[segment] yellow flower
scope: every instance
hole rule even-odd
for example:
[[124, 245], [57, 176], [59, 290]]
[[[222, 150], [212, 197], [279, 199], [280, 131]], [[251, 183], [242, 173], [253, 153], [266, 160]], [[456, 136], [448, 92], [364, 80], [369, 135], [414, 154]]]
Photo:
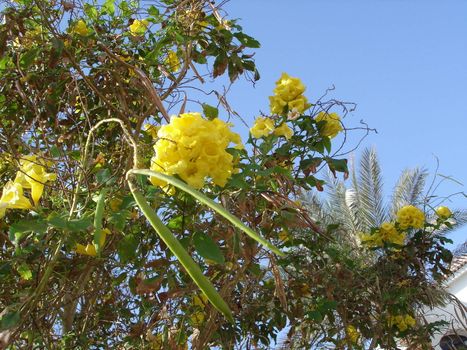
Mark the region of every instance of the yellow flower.
[[452, 213], [449, 208], [444, 206], [441, 206], [436, 209], [436, 214], [442, 219], [447, 219], [452, 216]]
[[180, 61], [177, 55], [174, 51], [170, 50], [168, 53], [168, 55], [165, 61], [165, 64], [170, 68], [168, 69], [172, 72], [176, 72], [180, 70]]
[[287, 140], [291, 138], [293, 134], [293, 132], [291, 128], [285, 123], [282, 123], [281, 125], [274, 130], [274, 135], [279, 136], [284, 136]]
[[120, 207], [122, 203], [123, 202], [121, 198], [112, 198], [109, 203], [111, 210], [115, 212], [119, 211]]
[[270, 103], [270, 109], [272, 114], [282, 114], [284, 110], [284, 108], [287, 104], [288, 103], [281, 98], [282, 97], [276, 96], [271, 96], [269, 97]]
[[45, 166], [48, 165], [43, 159], [39, 158], [35, 155], [31, 155], [25, 156], [20, 160], [20, 169], [18, 172], [14, 181], [20, 184], [25, 188], [31, 189], [31, 196], [35, 204], [37, 205], [42, 195], [44, 189], [44, 185], [49, 181], [54, 181], [56, 178], [56, 174], [51, 173], [47, 173]]
[[310, 107], [310, 105], [306, 97], [302, 95], [295, 99], [289, 102], [288, 101], [289, 110], [293, 112], [303, 113], [306, 109]]
[[367, 245], [371, 247], [383, 247], [385, 243], [388, 243], [400, 245], [404, 245], [406, 234], [403, 232], [399, 232], [396, 228], [392, 223], [384, 222], [378, 230], [372, 234], [368, 234], [360, 233], [359, 237], [362, 243]]
[[198, 327], [202, 325], [204, 321], [205, 317], [205, 316], [204, 312], [200, 311], [191, 313], [190, 320], [193, 326]]
[[250, 128], [250, 132], [254, 138], [260, 138], [268, 135], [274, 131], [274, 121], [269, 118], [260, 117], [256, 118], [255, 122], [252, 128]]
[[194, 305], [201, 308], [205, 308], [208, 302], [208, 301], [207, 297], [203, 294], [198, 294], [200, 295], [194, 295], [193, 298], [193, 305]]
[[276, 82], [276, 86], [274, 90], [274, 96], [269, 96], [270, 104], [270, 109], [272, 114], [283, 114], [285, 106], [288, 106], [288, 110], [297, 113], [302, 113], [311, 106], [308, 102], [306, 97], [302, 95], [306, 89], [305, 87], [299, 78], [291, 77], [286, 73], [282, 73], [280, 79]]
[[83, 36], [87, 36], [88, 35], [90, 31], [85, 21], [81, 19], [80, 18], [71, 28], [71, 33], [76, 34]]
[[280, 233], [279, 231], [278, 238], [283, 242], [287, 242], [289, 239], [289, 235], [287, 231], [283, 230]]
[[400, 315], [392, 316], [392, 315], [388, 317], [388, 325], [391, 327], [395, 326], [400, 330], [398, 331], [403, 332], [409, 328], [410, 328], [414, 327], [416, 323], [414, 318], [407, 314], [405, 315]]
[[32, 206], [30, 202], [23, 194], [23, 188], [21, 184], [14, 182], [10, 181], [4, 186], [3, 190], [2, 195], [0, 199], [0, 218], [2, 218], [5, 214], [6, 209], [32, 209]]
[[406, 235], [404, 232], [398, 232], [394, 225], [392, 223], [384, 222], [379, 229], [379, 236], [380, 234], [382, 240], [386, 242], [399, 245], [404, 245], [404, 243]]
[[411, 205], [408, 205], [401, 208], [397, 213], [397, 221], [402, 229], [406, 229], [410, 227], [415, 228], [423, 228], [425, 221], [425, 216], [423, 212], [415, 206]]
[[350, 325], [346, 327], [346, 332], [349, 339], [352, 343], [356, 344], [359, 338], [360, 338], [360, 334], [356, 328], [352, 325]]
[[88, 244], [85, 246], [81, 244], [76, 244], [76, 245], [75, 249], [76, 253], [83, 255], [93, 256], [93, 257], [97, 255], [96, 249], [95, 248], [93, 244]]
[[[224, 186], [232, 174], [236, 172], [234, 157], [226, 151], [230, 143], [241, 145], [240, 136], [230, 130], [230, 125], [217, 118], [213, 120], [206, 120], [198, 113], [188, 113], [172, 118], [169, 124], [161, 127], [157, 134], [158, 139], [154, 147], [155, 153], [151, 163], [151, 169], [169, 175], [178, 175], [186, 182], [194, 188], [201, 188], [204, 184], [206, 177], [210, 177], [216, 185]], [[151, 177], [151, 182], [156, 186], [166, 187], [166, 183]]]
[[144, 34], [147, 30], [149, 23], [146, 19], [140, 20], [137, 19], [133, 21], [133, 22], [129, 27], [130, 34], [133, 36], [140, 36]]
[[319, 126], [319, 134], [325, 137], [334, 138], [339, 132], [343, 130], [340, 120], [340, 117], [335, 113], [331, 113], [329, 114], [325, 112], [321, 112], [315, 117], [316, 122], [325, 122], [323, 125]]
[[[93, 257], [97, 255], [96, 247], [93, 243], [89, 243], [85, 246], [81, 244], [77, 243], [79, 244], [76, 244], [75, 249], [76, 253], [83, 255], [93, 256]], [[100, 239], [99, 246], [100, 244], [101, 250], [104, 246], [106, 241], [106, 236], [112, 232], [107, 228], [103, 228], [101, 232], [102, 233]]]
[[287, 73], [282, 73], [281, 77], [276, 83], [276, 87], [274, 90], [274, 94], [281, 97], [284, 101], [289, 102], [294, 100], [298, 97], [305, 91], [305, 87], [299, 78], [290, 77]]

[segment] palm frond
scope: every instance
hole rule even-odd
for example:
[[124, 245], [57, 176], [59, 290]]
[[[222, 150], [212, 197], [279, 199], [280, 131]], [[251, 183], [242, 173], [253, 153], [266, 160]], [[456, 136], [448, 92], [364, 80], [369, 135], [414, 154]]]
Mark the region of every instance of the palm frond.
[[366, 229], [378, 226], [386, 220], [386, 209], [383, 196], [383, 182], [379, 163], [376, 151], [374, 148], [367, 148], [363, 151], [360, 163], [358, 185], [358, 192], [361, 203], [361, 208]]
[[394, 188], [391, 200], [390, 217], [394, 218], [399, 208], [405, 205], [415, 205], [418, 203], [422, 202], [422, 196], [428, 174], [426, 169], [416, 167], [418, 168], [404, 170], [400, 176], [396, 185]]
[[[453, 218], [455, 222], [455, 224], [452, 228], [447, 227], [443, 232], [447, 234], [451, 232], [452, 231], [457, 230], [467, 225], [467, 210], [457, 210], [453, 212]], [[467, 254], [467, 239], [466, 241], [458, 245], [453, 251], [453, 255], [456, 256]]]
[[357, 216], [355, 214], [353, 209], [347, 205], [346, 200], [346, 188], [343, 182], [339, 180], [334, 178], [332, 175], [328, 174], [327, 179], [327, 189], [328, 199], [329, 217], [336, 223], [341, 224], [341, 228], [351, 233], [359, 232], [359, 224]]

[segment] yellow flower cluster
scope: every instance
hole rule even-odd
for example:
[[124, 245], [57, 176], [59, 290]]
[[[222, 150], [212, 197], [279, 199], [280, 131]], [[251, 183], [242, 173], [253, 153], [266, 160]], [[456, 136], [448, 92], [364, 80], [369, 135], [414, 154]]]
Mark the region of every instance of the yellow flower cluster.
[[415, 206], [411, 205], [407, 205], [398, 210], [397, 214], [397, 221], [401, 229], [407, 229], [411, 227], [414, 228], [423, 228], [425, 221], [425, 216], [423, 212]]
[[334, 138], [339, 132], [343, 130], [340, 120], [340, 117], [335, 113], [331, 113], [321, 112], [315, 118], [316, 122], [326, 122], [321, 126], [319, 128], [319, 134], [325, 137]]
[[165, 61], [165, 63], [168, 67], [171, 72], [176, 72], [180, 70], [180, 61], [175, 51], [170, 50]]
[[436, 214], [442, 219], [447, 219], [452, 216], [452, 213], [449, 208], [444, 206], [441, 206], [436, 209]]
[[35, 205], [37, 205], [43, 193], [44, 185], [49, 181], [53, 181], [56, 179], [56, 175], [51, 173], [47, 173], [45, 167], [51, 165], [35, 155], [30, 155], [28, 156], [24, 156], [20, 161], [20, 170], [18, 171], [14, 181], [10, 181], [4, 186], [1, 198], [0, 199], [0, 218], [4, 216], [6, 209], [31, 209], [32, 207], [29, 199], [25, 197], [23, 189], [31, 189], [31, 196]]
[[355, 344], [357, 343], [359, 338], [360, 338], [360, 334], [356, 328], [352, 325], [350, 325], [346, 327], [346, 332], [349, 339], [353, 344]]
[[[95, 245], [91, 243], [89, 243], [85, 246], [81, 244], [76, 244], [75, 249], [76, 253], [83, 255], [93, 256], [93, 257], [97, 255], [97, 253]], [[100, 247], [104, 247], [106, 240], [106, 236], [112, 232], [107, 228], [106, 228], [102, 230], [102, 232], [99, 243]]]
[[87, 36], [90, 32], [89, 28], [88, 28], [86, 23], [84, 20], [80, 19], [71, 27], [70, 32], [74, 34], [77, 34], [83, 36]]
[[414, 327], [416, 323], [415, 319], [411, 316], [407, 314], [405, 315], [389, 316], [388, 319], [388, 323], [390, 327], [397, 326], [398, 330], [402, 332], [410, 328]]
[[406, 234], [403, 232], [399, 232], [396, 228], [392, 223], [384, 222], [381, 226], [375, 233], [371, 234], [361, 234], [360, 237], [361, 241], [371, 247], [383, 247], [385, 243], [395, 244], [400, 245], [404, 245]]
[[133, 36], [140, 36], [144, 34], [147, 31], [149, 23], [147, 19], [139, 20], [137, 19], [133, 21], [133, 22], [129, 27], [130, 34]]
[[[230, 130], [230, 125], [219, 119], [207, 120], [202, 117], [200, 113], [185, 113], [171, 119], [170, 123], [161, 127], [157, 133], [158, 139], [154, 147], [155, 155], [151, 162], [151, 169], [169, 175], [177, 175], [194, 188], [201, 188], [204, 184], [205, 178], [209, 176], [216, 185], [224, 186], [231, 175], [237, 171], [234, 164], [234, 157], [225, 150], [231, 143], [235, 143], [237, 148], [243, 148], [240, 136]], [[164, 187], [166, 183], [152, 177], [151, 181], [154, 185]]]
[[272, 114], [277, 114], [281, 115], [284, 113], [284, 109], [287, 105], [289, 111], [302, 113], [311, 106], [306, 98], [303, 94], [306, 88], [299, 78], [290, 77], [287, 73], [282, 73], [280, 79], [276, 82], [276, 86], [274, 90], [274, 95], [269, 97], [270, 103], [270, 109]]
[[253, 126], [250, 130], [251, 135], [255, 138], [259, 138], [267, 136], [273, 133], [277, 136], [284, 136], [287, 140], [291, 138], [293, 134], [292, 130], [286, 123], [282, 123], [279, 127], [275, 128], [274, 122], [272, 119], [264, 117], [257, 117]]

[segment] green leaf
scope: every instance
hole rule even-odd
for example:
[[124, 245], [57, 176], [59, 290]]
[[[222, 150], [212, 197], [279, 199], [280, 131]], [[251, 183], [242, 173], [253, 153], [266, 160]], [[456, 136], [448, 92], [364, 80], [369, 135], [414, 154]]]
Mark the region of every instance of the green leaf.
[[20, 265], [17, 270], [23, 280], [28, 280], [32, 279], [32, 272], [29, 267], [26, 263], [24, 263]]
[[347, 159], [337, 159], [327, 158], [326, 161], [331, 172], [335, 175], [335, 172], [343, 172], [347, 176], [349, 172], [347, 163]]
[[0, 320], [0, 331], [6, 330], [12, 328], [18, 324], [20, 320], [20, 315], [19, 311], [15, 311], [17, 312], [11, 312], [7, 314], [4, 315]]
[[98, 18], [98, 12], [96, 8], [92, 5], [86, 3], [85, 5], [84, 3], [84, 11], [87, 16], [92, 19], [95, 20]]
[[36, 47], [31, 49], [22, 55], [20, 59], [20, 64], [21, 68], [25, 69], [29, 67], [33, 62], [39, 52], [40, 49]]
[[106, 0], [103, 5], [102, 7], [104, 11], [108, 14], [113, 16], [115, 12], [115, 9], [114, 0]]
[[260, 48], [261, 45], [260, 45], [259, 41], [258, 41], [250, 36], [245, 34], [241, 32], [239, 32], [234, 34], [234, 36], [245, 46], [251, 48]]
[[323, 137], [322, 142], [324, 146], [328, 153], [332, 152], [331, 151], [331, 147], [332, 147], [331, 143], [331, 139], [328, 137]]
[[253, 239], [278, 255], [285, 255], [279, 249], [263, 238], [250, 228], [245, 225], [237, 218], [220, 205], [193, 188], [182, 181], [170, 176], [147, 169], [134, 169], [127, 172], [130, 174], [140, 174], [155, 177], [168, 183], [180, 189], [194, 197], [200, 202], [206, 205], [228, 220], [236, 227], [244, 232]]
[[183, 228], [182, 227], [184, 219], [182, 215], [180, 215], [170, 219], [170, 220], [167, 224], [167, 226], [168, 228], [174, 230], [174, 229], [178, 230]]
[[228, 63], [228, 59], [227, 55], [223, 52], [221, 52], [216, 58], [214, 64], [213, 77], [216, 78], [217, 76], [221, 76], [225, 71], [227, 69]]
[[54, 48], [54, 52], [55, 50], [57, 56], [60, 56], [63, 50], [64, 46], [64, 42], [61, 40], [57, 38], [53, 38], [51, 39], [52, 47]]
[[10, 57], [9, 56], [5, 56], [0, 59], [0, 71], [3, 70], [5, 70], [8, 65], [11, 61]]
[[60, 157], [61, 154], [59, 148], [54, 145], [50, 148], [50, 152], [53, 157]]
[[167, 246], [182, 265], [193, 280], [206, 296], [213, 306], [223, 314], [230, 322], [235, 323], [231, 312], [228, 306], [208, 279], [203, 274], [200, 268], [193, 260], [177, 239], [167, 227], [163, 223], [147, 202], [144, 197], [140, 192], [133, 188], [133, 185], [129, 181], [130, 189], [136, 202], [145, 216]]
[[47, 219], [47, 222], [54, 227], [59, 229], [66, 230], [73, 232], [77, 232], [85, 230], [92, 225], [92, 216], [85, 216], [79, 219], [68, 220], [66, 215], [60, 215], [57, 213], [51, 213]]
[[136, 256], [136, 252], [138, 248], [138, 242], [136, 238], [132, 235], [131, 234], [124, 236], [120, 241], [117, 248], [119, 257], [122, 263], [125, 263], [132, 259]]
[[8, 275], [11, 271], [11, 265], [10, 263], [5, 261], [6, 262], [0, 262], [0, 275]]
[[85, 216], [79, 219], [69, 220], [67, 223], [67, 228], [72, 232], [77, 232], [85, 230], [92, 226], [92, 216]]
[[158, 9], [159, 8], [157, 8], [153, 5], [151, 5], [148, 9], [148, 14], [152, 16], [157, 18], [158, 16], [159, 18], [160, 13]]
[[66, 220], [64, 216], [61, 216], [57, 213], [51, 213], [47, 219], [48, 223], [54, 227], [57, 228], [66, 230], [68, 228], [67, 225], [67, 218]]
[[45, 233], [47, 229], [47, 224], [44, 220], [40, 219], [33, 220], [29, 219], [30, 220], [21, 220], [11, 225], [9, 231], [9, 237], [16, 245], [27, 233], [34, 232], [41, 234]]
[[218, 108], [208, 105], [210, 104], [203, 103], [202, 106], [204, 115], [210, 120], [212, 120], [218, 118], [219, 112]]
[[96, 174], [96, 180], [98, 184], [105, 185], [110, 185], [114, 183], [116, 179], [112, 176], [111, 171], [107, 168], [103, 168], [105, 169], [100, 169]]
[[112, 213], [108, 219], [108, 222], [112, 224], [118, 231], [123, 231], [124, 228], [126, 224], [126, 221], [130, 215], [130, 212], [127, 210], [121, 210], [121, 211], [114, 213]]
[[323, 317], [321, 313], [319, 311], [313, 310], [314, 311], [307, 312], [307, 318], [314, 321], [318, 322], [322, 322], [323, 321]]
[[224, 264], [225, 260], [223, 255], [217, 244], [207, 235], [203, 233], [198, 232], [194, 234], [193, 239], [194, 246], [196, 250], [203, 258], [211, 260], [219, 264]]

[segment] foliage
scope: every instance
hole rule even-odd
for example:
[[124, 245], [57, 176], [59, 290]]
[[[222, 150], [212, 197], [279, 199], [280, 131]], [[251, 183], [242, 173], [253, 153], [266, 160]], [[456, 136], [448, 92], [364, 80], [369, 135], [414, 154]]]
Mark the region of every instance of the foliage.
[[[442, 246], [445, 238], [430, 231], [448, 223], [441, 220], [407, 232], [407, 241], [396, 247], [386, 243], [375, 248], [381, 256], [380, 265], [369, 265], [350, 250], [345, 254], [334, 249], [334, 224], [323, 230], [297, 200], [303, 191], [322, 190], [325, 183], [318, 171], [326, 167], [334, 174], [348, 175], [347, 161], [336, 142], [338, 134], [347, 132], [337, 112], [347, 115], [348, 105], [332, 100], [309, 103], [301, 79], [282, 74], [270, 99], [271, 114], [259, 116], [242, 148], [240, 137], [229, 130], [233, 126], [219, 119], [222, 109], [233, 114], [224, 95], [217, 93], [220, 102], [214, 107], [203, 101], [195, 106], [205, 114], [185, 113], [193, 89], [206, 89], [207, 80], [227, 75], [232, 84], [242, 75], [251, 80], [260, 79], [250, 49], [259, 47], [259, 42], [243, 32], [236, 20], [226, 20], [220, 7], [208, 0], [164, 0], [147, 5], [132, 1], [77, 2], [38, 0], [19, 0], [3, 9], [4, 22], [0, 27], [0, 180], [3, 187], [0, 209], [3, 216], [0, 226], [0, 342], [9, 348], [124, 349], [160, 349], [268, 347], [287, 323], [302, 323], [304, 328], [327, 327], [327, 340], [341, 345], [343, 330], [353, 344], [374, 334], [377, 344], [394, 346], [396, 337], [406, 336], [410, 339], [430, 333], [431, 329], [412, 326], [413, 301], [430, 306], [436, 301], [410, 283], [429, 286], [429, 278], [438, 281], [450, 258]], [[357, 277], [346, 279], [349, 266], [362, 269], [371, 287], [381, 286], [383, 293], [369, 289]], [[429, 275], [420, 273], [420, 267], [432, 265]], [[395, 280], [401, 284], [396, 288], [386, 286]], [[331, 323], [338, 318], [344, 328]]]

